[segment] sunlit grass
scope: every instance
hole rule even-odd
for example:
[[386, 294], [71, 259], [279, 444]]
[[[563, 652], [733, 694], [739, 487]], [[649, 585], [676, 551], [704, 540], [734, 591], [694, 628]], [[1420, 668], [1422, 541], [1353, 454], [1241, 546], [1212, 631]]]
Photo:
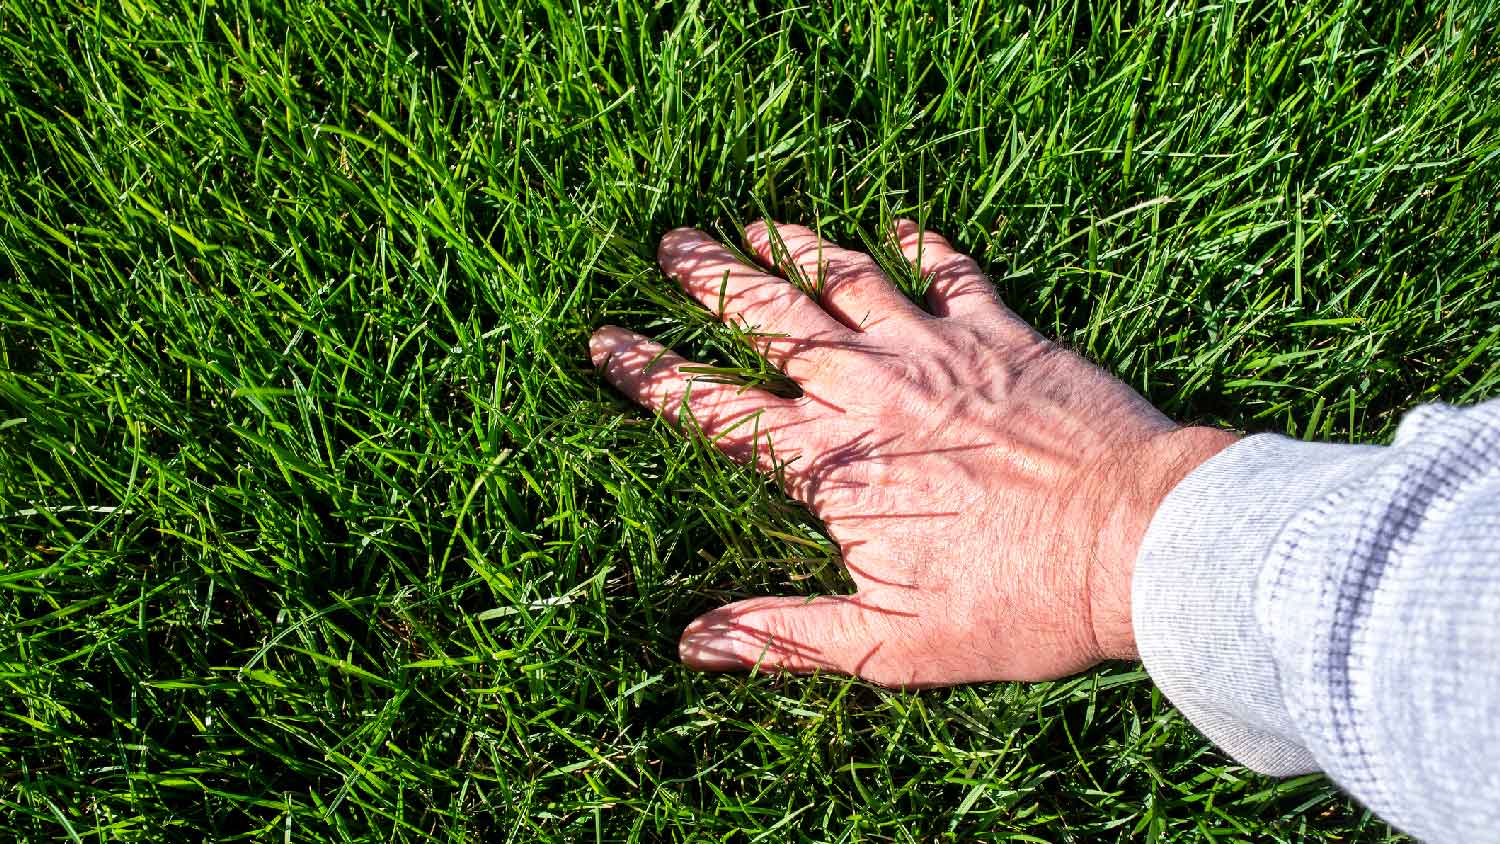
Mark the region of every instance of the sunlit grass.
[[1135, 666], [1113, 665], [1067, 682], [897, 694], [836, 678], [698, 677], [676, 664], [675, 635], [695, 612], [743, 594], [839, 589], [843, 575], [815, 523], [759, 480], [626, 404], [587, 366], [587, 332], [606, 320], [650, 332], [701, 358], [761, 377], [747, 345], [691, 304], [654, 270], [655, 239], [681, 223], [727, 234], [765, 212], [873, 248], [892, 216], [917, 216], [978, 256], [1019, 313], [1119, 374], [1176, 417], [1317, 438], [1381, 442], [1415, 401], [1472, 401], [1500, 393], [1500, 63], [1494, 3], [1221, 2], [949, 6], [845, 0], [750, 10], [750, 4], [305, 2], [0, 2], [0, 838], [23, 840], [966, 841], [1386, 841], [1392, 834], [1316, 776], [1278, 784], [1230, 764], [1173, 711]]

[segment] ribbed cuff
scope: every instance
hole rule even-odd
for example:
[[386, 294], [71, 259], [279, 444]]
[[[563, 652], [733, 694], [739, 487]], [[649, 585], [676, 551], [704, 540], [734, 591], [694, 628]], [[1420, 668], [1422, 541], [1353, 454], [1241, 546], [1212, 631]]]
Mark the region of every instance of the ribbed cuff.
[[1145, 666], [1159, 688], [1200, 731], [1241, 764], [1268, 775], [1285, 776], [1318, 770], [1286, 711], [1279, 676], [1267, 639], [1254, 620], [1254, 597], [1257, 578], [1279, 533], [1298, 511], [1371, 470], [1386, 449], [1380, 447], [1306, 443], [1266, 433], [1241, 440], [1198, 467], [1174, 488], [1155, 514], [1138, 553], [1132, 581], [1132, 622], [1137, 646]]

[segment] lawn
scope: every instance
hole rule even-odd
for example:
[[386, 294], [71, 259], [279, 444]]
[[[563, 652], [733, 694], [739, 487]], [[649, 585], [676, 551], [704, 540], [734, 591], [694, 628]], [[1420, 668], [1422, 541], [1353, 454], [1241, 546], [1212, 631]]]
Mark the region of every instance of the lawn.
[[1500, 10], [1489, 0], [1419, 3], [1073, 0], [1020, 4], [562, 2], [0, 0], [0, 839], [26, 841], [1278, 841], [1377, 842], [1400, 838], [1318, 776], [1275, 782], [1238, 767], [1199, 736], [1134, 665], [1113, 664], [1062, 682], [899, 693], [844, 679], [693, 675], [675, 662], [675, 636], [694, 614], [737, 596], [845, 589], [836, 551], [814, 520], [757, 477], [624, 401], [588, 366], [588, 332], [606, 320], [649, 333], [752, 382], [772, 377], [737, 337], [684, 297], [653, 265], [659, 235], [687, 223], [725, 235], [764, 214], [877, 250], [893, 216], [916, 216], [977, 256], [1018, 313], [1125, 379], [1176, 418], [1341, 441], [1386, 442], [1405, 408], [1422, 401], [1472, 402], [1500, 392]]

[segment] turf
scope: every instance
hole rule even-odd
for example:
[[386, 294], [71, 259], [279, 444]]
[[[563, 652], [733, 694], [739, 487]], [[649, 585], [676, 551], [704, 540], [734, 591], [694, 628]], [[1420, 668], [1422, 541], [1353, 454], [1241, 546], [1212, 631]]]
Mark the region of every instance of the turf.
[[977, 255], [1021, 315], [1113, 370], [1178, 418], [1341, 441], [1385, 442], [1408, 405], [1500, 395], [1500, 15], [1494, 3], [1054, 0], [1033, 7], [835, 0], [804, 3], [517, 3], [0, 0], [0, 838], [20, 840], [557, 841], [1388, 841], [1399, 837], [1317, 776], [1274, 782], [1235, 765], [1197, 734], [1133, 665], [1115, 664], [1063, 682], [894, 693], [838, 678], [710, 677], [676, 664], [675, 634], [693, 614], [735, 596], [842, 589], [837, 554], [812, 520], [768, 486], [616, 396], [587, 366], [587, 333], [605, 320], [644, 330], [752, 381], [768, 377], [743, 343], [690, 303], [653, 267], [656, 238], [683, 223], [726, 235], [764, 213], [877, 249], [892, 216], [915, 215]]

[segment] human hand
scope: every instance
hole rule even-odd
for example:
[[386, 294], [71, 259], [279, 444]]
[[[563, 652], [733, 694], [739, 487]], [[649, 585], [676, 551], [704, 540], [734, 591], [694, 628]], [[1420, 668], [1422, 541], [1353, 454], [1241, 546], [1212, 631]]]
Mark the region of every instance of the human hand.
[[1185, 474], [1235, 439], [1225, 431], [1176, 425], [1117, 379], [1038, 334], [1003, 304], [974, 261], [909, 221], [898, 221], [894, 234], [903, 253], [929, 281], [927, 314], [905, 297], [866, 254], [838, 248], [802, 226], [777, 225], [782, 251], [764, 222], [746, 229], [747, 244], [763, 264], [802, 274], [817, 299], [785, 280], [746, 265], [717, 241], [694, 229], [676, 229], [662, 238], [660, 266], [706, 307], [752, 331], [762, 353], [802, 387], [800, 399], [702, 379], [680, 371], [691, 363], [639, 334], [606, 325], [590, 341], [592, 360], [623, 393], [674, 421], [686, 414], [729, 456], [776, 474], [788, 493], [810, 508], [837, 543], [858, 591], [846, 596], [752, 598], [715, 609], [690, 623], [679, 642], [682, 660], [698, 669], [826, 670], [856, 675], [887, 686], [916, 687], [999, 680], [1040, 680], [1077, 672], [1105, 658], [1136, 658], [1130, 619], [1130, 580], [1137, 548], [1158, 503]]

